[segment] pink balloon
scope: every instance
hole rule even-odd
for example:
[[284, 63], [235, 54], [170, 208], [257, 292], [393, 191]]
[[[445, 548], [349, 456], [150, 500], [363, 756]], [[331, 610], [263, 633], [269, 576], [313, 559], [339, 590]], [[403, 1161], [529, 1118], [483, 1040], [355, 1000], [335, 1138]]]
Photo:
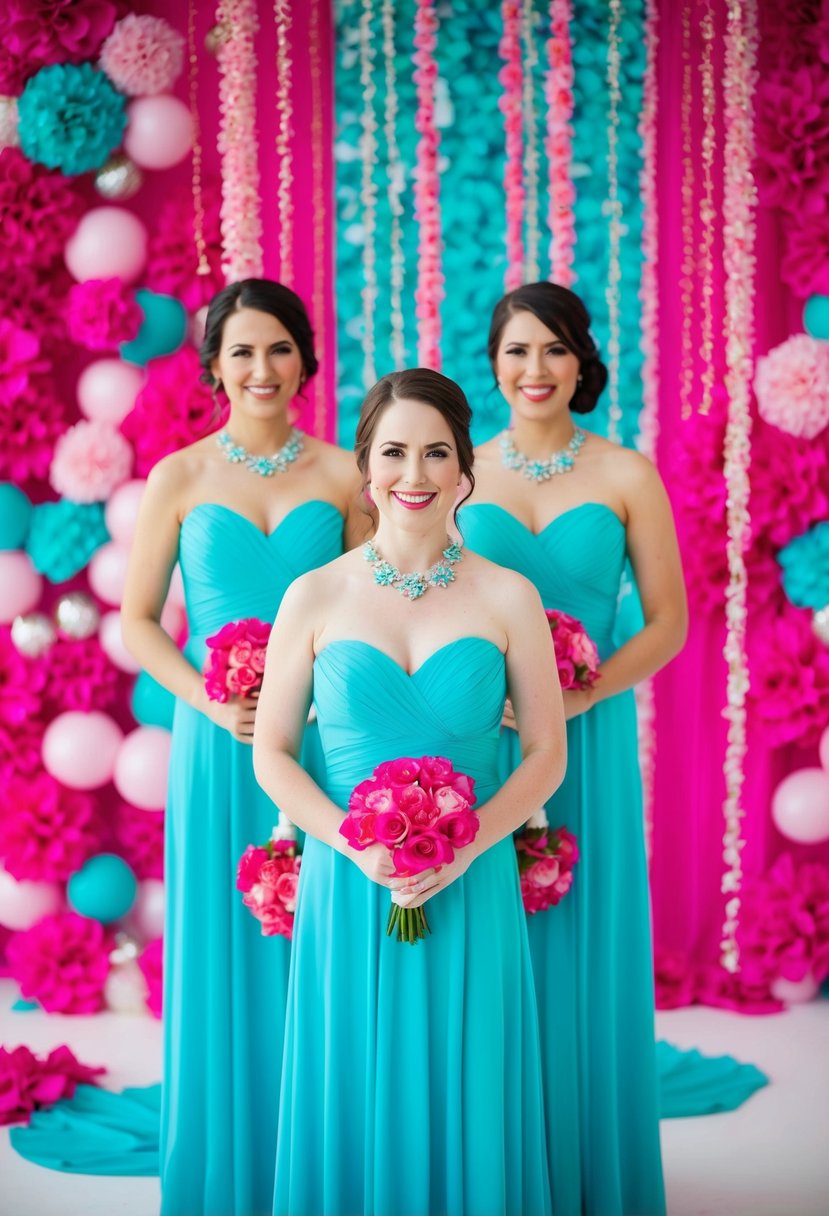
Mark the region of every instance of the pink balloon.
[[113, 778], [117, 790], [126, 801], [141, 809], [159, 811], [164, 809], [167, 793], [167, 774], [170, 754], [171, 736], [168, 730], [155, 726], [141, 726], [125, 737], [118, 751]]
[[819, 744], [819, 756], [820, 762], [824, 770], [829, 774], [829, 725], [822, 734]]
[[109, 422], [117, 427], [133, 407], [137, 396], [144, 384], [146, 377], [142, 368], [115, 358], [98, 359], [86, 367], [79, 377], [76, 392], [80, 409], [87, 418]]
[[801, 769], [786, 776], [777, 787], [772, 798], [772, 818], [779, 831], [790, 840], [800, 843], [816, 843], [829, 839], [829, 775], [822, 769], [814, 767]]
[[128, 548], [132, 542], [138, 510], [147, 482], [142, 479], [133, 479], [123, 483], [114, 491], [105, 507], [105, 523], [112, 540]]
[[65, 247], [64, 256], [67, 267], [77, 281], [82, 282], [90, 279], [119, 277], [129, 284], [137, 279], [145, 265], [147, 250], [147, 231], [142, 221], [131, 212], [121, 207], [103, 206], [86, 211]]
[[157, 879], [147, 879], [139, 884], [137, 896], [130, 914], [130, 919], [137, 933], [148, 942], [163, 935], [164, 923], [165, 897], [164, 883]]
[[35, 570], [28, 555], [22, 551], [0, 551], [0, 624], [10, 624], [17, 616], [26, 614], [36, 607], [40, 599], [43, 581], [40, 574]]
[[189, 109], [181, 100], [171, 95], [160, 94], [137, 98], [127, 107], [128, 121], [124, 139], [124, 147], [127, 154], [137, 165], [149, 169], [166, 169], [179, 163], [189, 152], [193, 143], [193, 120]]
[[45, 768], [54, 778], [70, 788], [85, 790], [98, 789], [112, 779], [116, 758], [124, 737], [120, 728], [111, 717], [99, 711], [86, 712], [70, 711], [58, 715], [47, 727], [42, 740], [42, 757]]
[[141, 669], [141, 665], [126, 648], [123, 641], [121, 629], [121, 615], [119, 611], [115, 610], [105, 613], [101, 620], [99, 631], [99, 640], [102, 648], [113, 664], [122, 671], [132, 674], [137, 674]]
[[104, 545], [94, 554], [87, 571], [89, 582], [93, 591], [104, 603], [116, 606], [120, 605], [123, 593], [129, 556], [128, 550], [123, 546], [113, 541]]
[[182, 608], [185, 608], [185, 591], [180, 567], [177, 563], [173, 570], [168, 591], [167, 602]]
[[0, 868], [0, 925], [15, 931], [28, 929], [43, 917], [58, 912], [64, 903], [60, 885], [52, 882], [19, 881]]
[[791, 1004], [805, 1003], [813, 999], [819, 990], [819, 986], [811, 974], [807, 974], [803, 979], [796, 981], [780, 977], [776, 978], [770, 985], [771, 994], [776, 999]]

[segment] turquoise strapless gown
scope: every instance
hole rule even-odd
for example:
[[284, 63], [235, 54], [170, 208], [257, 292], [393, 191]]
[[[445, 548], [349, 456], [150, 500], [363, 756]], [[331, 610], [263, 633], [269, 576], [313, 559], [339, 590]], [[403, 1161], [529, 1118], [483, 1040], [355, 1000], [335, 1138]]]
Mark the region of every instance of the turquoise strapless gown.
[[[277, 812], [254, 778], [251, 750], [185, 703], [176, 703], [166, 820], [166, 878], [164, 1056], [160, 1154], [163, 1216], [259, 1216], [271, 1210], [280, 1060], [291, 943], [281, 937], [265, 937], [235, 888], [236, 863], [247, 845], [268, 839]], [[286, 588], [295, 577], [336, 557], [342, 551], [342, 517], [331, 503], [312, 501], [295, 508], [268, 537], [243, 516], [218, 504], [200, 504], [185, 517], [181, 529], [179, 558], [184, 582], [190, 635], [185, 654], [197, 668], [203, 667], [207, 638], [229, 621], [251, 616], [272, 622]]]
[[[412, 946], [385, 937], [390, 892], [367, 879], [348, 857], [309, 837], [306, 841], [294, 933], [280, 1108], [274, 1211], [277, 1216], [541, 1216], [550, 1212], [536, 1006], [512, 840], [503, 840], [475, 861], [463, 877], [427, 904], [432, 936]], [[499, 726], [505, 692], [504, 659], [492, 642], [468, 636], [438, 650], [411, 676], [371, 644], [354, 640], [333, 642], [316, 658], [314, 693], [329, 796], [344, 808], [351, 789], [383, 760], [405, 755], [440, 754], [476, 779], [479, 809], [498, 787]]]
[[[588, 712], [568, 722], [568, 765], [564, 782], [546, 809], [552, 826], [565, 825], [578, 836], [580, 855], [572, 890], [556, 909], [527, 918], [540, 1016], [553, 1209], [557, 1216], [657, 1216], [665, 1210], [660, 1150], [650, 915], [634, 698], [630, 691], [598, 703]], [[566, 611], [581, 620], [604, 660], [612, 651], [618, 589], [626, 557], [625, 530], [617, 516], [606, 506], [589, 502], [566, 512], [536, 536], [504, 509], [494, 504], [472, 504], [461, 511], [461, 526], [468, 547], [497, 563], [520, 571], [537, 586], [545, 607]], [[504, 774], [520, 759], [516, 733], [504, 730], [501, 758]]]

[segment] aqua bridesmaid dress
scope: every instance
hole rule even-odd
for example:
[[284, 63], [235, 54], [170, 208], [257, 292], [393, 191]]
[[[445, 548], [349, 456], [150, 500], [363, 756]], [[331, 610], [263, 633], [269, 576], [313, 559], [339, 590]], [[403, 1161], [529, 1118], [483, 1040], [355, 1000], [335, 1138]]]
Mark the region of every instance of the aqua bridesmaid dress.
[[[650, 915], [634, 697], [631, 691], [607, 699], [567, 723], [568, 762], [565, 780], [546, 809], [552, 827], [564, 825], [578, 836], [580, 854], [571, 891], [558, 907], [527, 918], [539, 1010], [553, 1208], [556, 1216], [657, 1216], [665, 1211], [660, 1146]], [[584, 503], [555, 518], [538, 536], [497, 504], [473, 504], [461, 510], [461, 529], [469, 548], [528, 577], [538, 587], [544, 605], [577, 616], [595, 642], [604, 661], [612, 651], [619, 585], [626, 557], [625, 528], [613, 511], [601, 503]], [[520, 759], [517, 734], [503, 730], [502, 776]]]
[[[276, 820], [276, 809], [254, 779], [251, 746], [240, 743], [188, 704], [176, 703], [166, 819], [165, 877], [167, 897], [165, 929], [164, 1054], [160, 1154], [163, 1216], [260, 1216], [271, 1211], [279, 1082], [290, 945], [283, 937], [265, 937], [235, 888], [236, 863], [247, 845], [267, 839]], [[179, 552], [190, 632], [185, 655], [200, 670], [206, 655], [206, 639], [229, 621], [251, 616], [271, 622], [292, 579], [336, 557], [342, 551], [342, 517], [332, 503], [309, 501], [292, 510], [273, 533], [266, 535], [245, 517], [222, 505], [198, 504], [182, 521]]]
[[[294, 933], [280, 1107], [274, 1210], [277, 1216], [548, 1216], [550, 1208], [536, 1006], [512, 839], [504, 839], [473, 862], [466, 874], [427, 903], [432, 935], [412, 946], [385, 936], [390, 899], [388, 890], [368, 880], [349, 858], [310, 837], [306, 839]], [[490, 641], [466, 636], [438, 650], [410, 676], [384, 653], [365, 642], [346, 639], [329, 644], [314, 662], [314, 693], [329, 796], [345, 809], [351, 789], [382, 761], [401, 756], [442, 755], [474, 778], [481, 815], [498, 784], [499, 726], [505, 694], [504, 657]]]

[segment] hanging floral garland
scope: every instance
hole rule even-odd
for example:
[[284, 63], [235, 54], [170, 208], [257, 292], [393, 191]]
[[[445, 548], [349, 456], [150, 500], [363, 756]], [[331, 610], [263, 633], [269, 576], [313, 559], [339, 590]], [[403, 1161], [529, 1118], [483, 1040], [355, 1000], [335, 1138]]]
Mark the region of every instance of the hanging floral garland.
[[435, 121], [434, 101], [437, 76], [437, 66], [434, 56], [437, 44], [438, 19], [435, 6], [430, 0], [417, 0], [414, 42], [415, 81], [417, 101], [415, 127], [419, 135], [414, 176], [415, 219], [418, 225], [418, 280], [415, 295], [418, 326], [418, 363], [439, 371], [441, 364], [440, 338], [441, 334], [440, 305], [444, 297], [444, 279], [441, 267], [441, 238], [438, 158], [439, 138]]
[[255, 106], [257, 71], [255, 37], [258, 27], [255, 0], [222, 0], [217, 11], [217, 22], [228, 31], [228, 37], [217, 46], [217, 56], [220, 72], [220, 127], [218, 145], [222, 160], [222, 204], [221, 215], [223, 250], [222, 267], [228, 283], [249, 277], [260, 277], [263, 271], [261, 242], [260, 191]]
[[724, 224], [726, 379], [729, 401], [724, 457], [729, 582], [726, 591], [726, 639], [723, 653], [727, 664], [727, 705], [723, 713], [728, 723], [728, 738], [723, 769], [725, 780], [722, 893], [726, 896], [720, 960], [726, 972], [739, 972], [738, 932], [742, 873], [742, 794], [746, 748], [746, 695], [749, 679], [745, 642], [747, 577], [744, 554], [750, 542], [749, 479], [751, 421], [750, 390], [752, 377], [754, 253], [756, 189], [752, 172], [754, 140], [752, 103], [756, 80], [757, 25], [755, 0], [728, 0], [724, 76], [725, 133], [723, 218]]
[[290, 56], [289, 37], [292, 24], [290, 0], [274, 0], [274, 15], [276, 34], [276, 97], [278, 120], [275, 148], [278, 161], [277, 209], [279, 228], [279, 276], [282, 283], [290, 287], [294, 280], [293, 249], [293, 203], [292, 199], [293, 171], [291, 146], [292, 128], [292, 60]]
[[525, 274], [527, 282], [536, 282], [540, 277], [539, 253], [541, 237], [539, 225], [539, 159], [537, 129], [538, 118], [535, 97], [535, 72], [539, 61], [535, 36], [533, 0], [523, 0], [521, 25], [522, 29], [522, 43], [524, 48], [523, 119], [526, 136], [526, 151], [524, 159], [526, 190], [526, 245]]
[[[325, 188], [325, 135], [323, 113], [322, 45], [320, 24], [320, 0], [312, 0], [309, 28], [309, 67], [311, 82], [311, 141], [313, 216], [313, 248], [314, 254], [312, 300], [312, 312], [317, 349], [324, 353], [327, 346], [325, 293], [328, 264], [325, 254], [325, 210], [328, 204]], [[325, 438], [328, 397], [324, 377], [320, 376], [313, 379], [314, 409], [314, 433], [320, 438]]]
[[620, 44], [621, 0], [610, 0], [607, 54], [608, 113], [607, 118], [607, 166], [608, 184], [606, 206], [608, 221], [608, 277], [605, 292], [608, 314], [607, 368], [608, 372], [608, 439], [617, 443], [621, 441], [620, 427], [622, 415], [619, 397], [621, 342], [620, 314], [621, 310], [621, 254], [622, 205], [619, 195], [618, 159], [619, 123], [619, 105], [622, 99], [620, 78], [621, 60]]
[[699, 268], [702, 316], [700, 326], [699, 355], [702, 366], [700, 413], [708, 414], [711, 408], [715, 374], [713, 306], [713, 242], [716, 229], [716, 213], [714, 203], [713, 167], [716, 148], [716, 129], [715, 125], [716, 95], [713, 64], [714, 20], [712, 0], [706, 0], [706, 9], [700, 26], [703, 40], [702, 60], [700, 65], [701, 77], [703, 130], [701, 146], [702, 193], [699, 209], [701, 232], [699, 255]]
[[193, 203], [193, 236], [197, 260], [196, 275], [207, 276], [211, 274], [211, 268], [207, 256], [207, 250], [205, 238], [205, 210], [203, 193], [201, 127], [199, 113], [198, 84], [198, 58], [195, 33], [196, 11], [196, 0], [188, 0], [187, 19], [188, 97], [190, 112], [193, 124], [193, 137], [191, 183]]
[[390, 346], [393, 365], [398, 371], [405, 366], [405, 338], [402, 300], [405, 270], [402, 223], [403, 211], [402, 196], [405, 184], [405, 173], [398, 144], [396, 130], [399, 109], [394, 35], [395, 25], [395, 0], [383, 0], [382, 8], [383, 48], [385, 76], [384, 133], [386, 144], [386, 163], [387, 193], [390, 215], [390, 317], [391, 329]]
[[523, 229], [525, 196], [524, 183], [523, 97], [524, 87], [524, 68], [522, 62], [521, 31], [521, 6], [514, 0], [502, 0], [501, 9], [503, 31], [498, 53], [504, 62], [498, 77], [503, 90], [499, 103], [504, 118], [505, 144], [504, 188], [506, 201], [506, 257], [505, 290], [510, 291], [521, 285], [524, 275], [524, 254]]
[[565, 287], [571, 287], [575, 278], [572, 267], [574, 258], [575, 234], [574, 212], [575, 192], [571, 176], [573, 127], [571, 122], [574, 108], [573, 89], [574, 78], [570, 32], [572, 13], [570, 0], [550, 0], [550, 37], [547, 42], [546, 102], [547, 106], [547, 129], [545, 147], [549, 169], [548, 226], [551, 238], [549, 251], [551, 280]]
[[377, 278], [375, 241], [377, 218], [377, 189], [373, 178], [377, 162], [377, 124], [374, 112], [375, 87], [373, 74], [375, 54], [373, 30], [373, 0], [362, 0], [362, 9], [359, 22], [359, 46], [360, 80], [363, 104], [361, 114], [361, 148], [362, 168], [360, 197], [363, 234], [362, 254], [363, 282], [361, 293], [363, 321], [362, 336], [364, 388], [368, 389], [376, 380], [375, 359], [376, 352], [374, 318], [377, 300]]
[[696, 250], [694, 218], [695, 200], [695, 181], [692, 131], [693, 105], [693, 74], [691, 62], [691, 0], [683, 0], [681, 19], [681, 52], [682, 74], [680, 114], [682, 171], [681, 184], [681, 247], [680, 288], [681, 310], [679, 394], [681, 418], [686, 421], [692, 413], [692, 397], [694, 381], [694, 340], [693, 335], [694, 313], [693, 303]]

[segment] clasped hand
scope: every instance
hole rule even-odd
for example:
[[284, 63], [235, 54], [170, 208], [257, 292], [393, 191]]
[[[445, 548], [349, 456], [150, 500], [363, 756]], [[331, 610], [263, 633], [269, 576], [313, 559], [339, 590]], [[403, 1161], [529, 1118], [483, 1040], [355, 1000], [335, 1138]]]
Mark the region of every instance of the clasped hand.
[[375, 844], [358, 852], [349, 849], [348, 855], [370, 880], [388, 888], [392, 894], [392, 901], [402, 908], [416, 908], [424, 904], [436, 894], [450, 885], [465, 873], [475, 856], [474, 849], [470, 846], [456, 850], [454, 860], [450, 863], [423, 871], [415, 875], [403, 876], [396, 874], [389, 850], [383, 845]]

